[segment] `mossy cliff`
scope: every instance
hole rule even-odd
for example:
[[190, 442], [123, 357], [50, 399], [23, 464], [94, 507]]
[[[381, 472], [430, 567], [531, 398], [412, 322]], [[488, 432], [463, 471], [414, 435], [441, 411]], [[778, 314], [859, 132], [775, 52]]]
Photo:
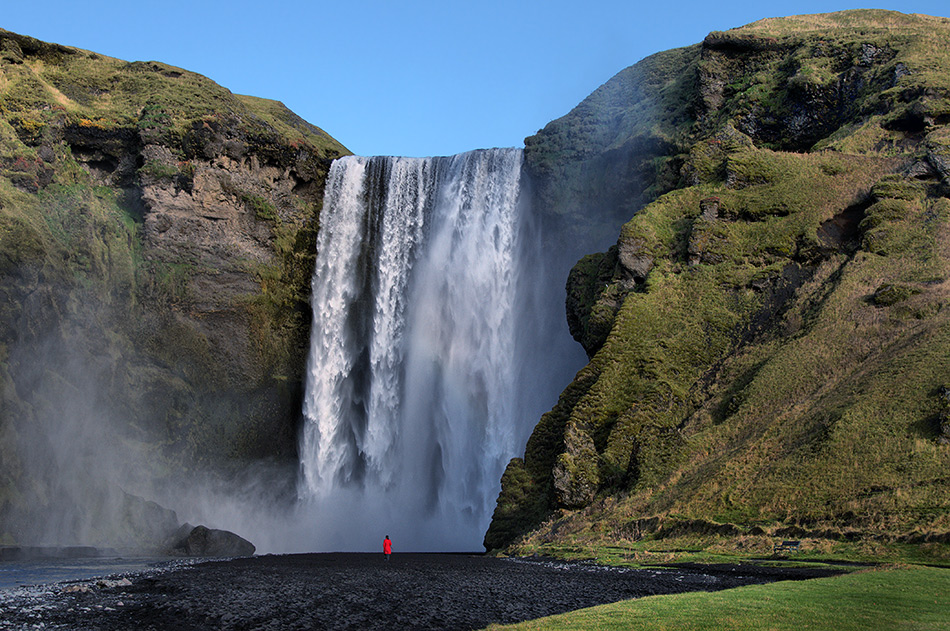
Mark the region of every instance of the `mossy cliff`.
[[[24, 543], [69, 532], [76, 538], [97, 506], [63, 506], [109, 495], [85, 493], [100, 477], [136, 492], [138, 479], [176, 480], [204, 469], [223, 471], [263, 459], [294, 464], [299, 400], [310, 320], [309, 287], [324, 179], [331, 159], [348, 152], [340, 144], [275, 101], [235, 95], [202, 76], [157, 62], [127, 62], [0, 31], [0, 327], [0, 542]], [[67, 522], [47, 533], [28, 530], [55, 506]]]
[[536, 549], [543, 544], [584, 546], [635, 542], [645, 537], [715, 534], [766, 550], [771, 536], [903, 542], [950, 542], [950, 456], [946, 396], [950, 363], [950, 154], [950, 20], [872, 10], [765, 20], [708, 36], [701, 45], [657, 54], [620, 73], [576, 109], [526, 141], [526, 157], [542, 206], [556, 214], [581, 216], [588, 198], [631, 216], [610, 251], [581, 258], [568, 279], [568, 315], [572, 333], [586, 348], [591, 360], [537, 425], [522, 457], [510, 461], [486, 542], [488, 548]]

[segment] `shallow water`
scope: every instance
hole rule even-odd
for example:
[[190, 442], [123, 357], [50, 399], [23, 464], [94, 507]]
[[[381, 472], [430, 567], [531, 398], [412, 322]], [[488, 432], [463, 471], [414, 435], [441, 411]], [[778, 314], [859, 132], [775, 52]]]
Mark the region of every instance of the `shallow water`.
[[0, 590], [9, 590], [20, 587], [47, 584], [65, 581], [77, 581], [118, 574], [136, 573], [170, 564], [174, 562], [166, 558], [146, 557], [135, 557], [127, 558], [118, 557], [112, 558], [44, 559], [17, 561], [0, 561]]

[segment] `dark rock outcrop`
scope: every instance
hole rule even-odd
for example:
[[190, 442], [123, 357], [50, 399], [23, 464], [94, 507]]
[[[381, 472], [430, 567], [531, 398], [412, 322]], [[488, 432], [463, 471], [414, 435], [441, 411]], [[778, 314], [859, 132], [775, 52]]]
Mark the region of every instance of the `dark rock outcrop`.
[[229, 531], [208, 528], [201, 525], [193, 527], [186, 523], [179, 529], [178, 534], [185, 534], [173, 544], [169, 550], [169, 554], [179, 556], [206, 557], [231, 557], [252, 556], [256, 549], [252, 543]]

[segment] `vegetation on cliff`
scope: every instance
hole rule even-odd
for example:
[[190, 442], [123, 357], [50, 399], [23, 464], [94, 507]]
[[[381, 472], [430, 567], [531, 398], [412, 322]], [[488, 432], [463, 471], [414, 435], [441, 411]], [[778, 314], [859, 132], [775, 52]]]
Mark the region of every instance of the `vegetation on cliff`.
[[[323, 184], [330, 160], [347, 152], [340, 144], [275, 101], [235, 95], [202, 76], [157, 62], [126, 62], [0, 30], [0, 335], [0, 543], [22, 543], [64, 536], [80, 538], [116, 484], [135, 492], [141, 479], [177, 480], [183, 470], [224, 469], [253, 460], [295, 461], [297, 415], [310, 320], [309, 285]], [[46, 523], [51, 506], [66, 523], [50, 524], [51, 532], [30, 531], [31, 524]], [[96, 539], [115, 545], [116, 538], [99, 524]]]
[[[574, 111], [526, 141], [528, 166], [539, 180], [540, 201], [556, 212], [582, 212], [584, 182], [613, 182], [596, 199], [647, 202], [623, 227], [615, 248], [580, 260], [567, 285], [571, 330], [592, 358], [530, 437], [524, 456], [508, 464], [486, 547], [538, 550], [542, 546], [633, 545], [647, 538], [706, 537], [704, 545], [770, 551], [771, 536], [806, 538], [806, 549], [826, 549], [842, 539], [876, 545], [916, 543], [944, 558], [950, 537], [949, 450], [945, 419], [950, 331], [946, 302], [950, 248], [950, 184], [947, 159], [950, 88], [948, 84], [950, 20], [871, 10], [767, 20], [708, 36], [701, 45], [656, 55], [616, 76]], [[609, 139], [595, 134], [589, 122], [599, 117], [614, 121]], [[619, 167], [627, 179], [610, 175]]]

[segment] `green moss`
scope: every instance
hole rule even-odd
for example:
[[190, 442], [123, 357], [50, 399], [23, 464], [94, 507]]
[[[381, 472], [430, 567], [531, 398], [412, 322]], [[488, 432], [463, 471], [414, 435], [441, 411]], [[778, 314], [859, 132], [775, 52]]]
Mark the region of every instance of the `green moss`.
[[883, 178], [876, 183], [872, 190], [872, 194], [880, 200], [890, 199], [907, 201], [921, 198], [925, 193], [925, 188], [923, 183], [912, 180], [896, 175], [892, 175]]
[[771, 152], [760, 150], [749, 150], [730, 154], [725, 166], [726, 171], [731, 187], [740, 188], [755, 185], [769, 184], [787, 176], [787, 168], [796, 166], [793, 160], [785, 160], [784, 157]]
[[567, 318], [571, 335], [591, 354], [602, 346], [613, 325], [615, 315], [620, 303], [620, 290], [616, 283], [609, 291], [604, 291], [604, 286], [612, 283], [617, 264], [617, 250], [613, 247], [608, 253], [584, 256], [572, 269], [567, 280]]
[[176, 166], [167, 164], [158, 160], [149, 160], [138, 170], [139, 174], [146, 177], [160, 180], [163, 179], [170, 180], [176, 178], [179, 174], [179, 170]]
[[890, 306], [902, 302], [915, 295], [919, 294], [922, 290], [916, 287], [900, 284], [885, 283], [876, 289], [872, 297], [872, 301], [875, 305], [882, 306]]
[[241, 201], [250, 209], [254, 212], [256, 218], [260, 220], [279, 222], [280, 220], [276, 209], [272, 203], [259, 195], [245, 193], [241, 195]]
[[492, 517], [492, 527], [486, 534], [484, 542], [486, 550], [497, 550], [526, 532], [527, 528], [536, 523], [546, 515], [545, 494], [537, 489], [537, 483], [525, 468], [523, 459], [513, 458], [509, 463], [502, 477], [501, 483], [502, 489]]
[[872, 230], [892, 222], [899, 221], [906, 218], [911, 211], [911, 206], [905, 199], [883, 198], [871, 205], [865, 212], [865, 216], [861, 223], [861, 228], [867, 230]]
[[310, 145], [317, 148], [320, 153], [330, 155], [334, 157], [349, 153], [342, 145], [323, 130], [299, 117], [281, 103], [277, 101], [250, 96], [236, 95], [236, 98], [258, 117], [272, 125], [285, 138], [289, 139], [289, 144], [292, 148], [306, 151], [306, 146]]

